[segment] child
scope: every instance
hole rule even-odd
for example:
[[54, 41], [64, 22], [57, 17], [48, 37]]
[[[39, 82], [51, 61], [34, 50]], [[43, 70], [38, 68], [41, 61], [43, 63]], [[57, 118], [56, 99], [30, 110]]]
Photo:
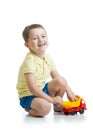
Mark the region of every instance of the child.
[[[33, 24], [28, 26], [24, 29], [22, 34], [25, 42], [25, 46], [29, 49], [29, 51], [24, 60], [20, 68], [18, 78], [18, 82], [16, 87], [18, 91], [18, 95], [20, 100], [20, 105], [32, 116], [36, 117], [40, 116], [44, 116], [48, 114], [50, 112], [51, 108], [51, 103], [52, 103], [54, 107], [54, 111], [58, 112], [62, 110], [62, 106], [59, 104], [62, 102], [62, 98], [65, 92], [66, 92], [67, 96], [69, 100], [74, 101], [76, 100], [76, 96], [75, 95], [72, 91], [68, 85], [66, 81], [57, 71], [54, 63], [52, 59], [49, 54], [45, 53], [46, 50], [48, 46], [48, 39], [47, 34], [45, 29], [42, 25], [38, 24]], [[47, 81], [50, 75], [52, 79], [50, 82], [47, 82]]]

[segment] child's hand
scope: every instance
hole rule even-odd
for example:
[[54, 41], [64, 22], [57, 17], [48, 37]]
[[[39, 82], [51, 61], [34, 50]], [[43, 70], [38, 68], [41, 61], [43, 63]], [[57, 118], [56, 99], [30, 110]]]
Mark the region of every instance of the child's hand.
[[61, 104], [62, 100], [63, 102], [62, 97], [58, 96], [54, 96], [56, 97], [52, 97], [53, 101], [53, 104]]
[[66, 92], [67, 94], [67, 98], [71, 101], [76, 101], [77, 100], [77, 96], [73, 93], [71, 89], [68, 87]]

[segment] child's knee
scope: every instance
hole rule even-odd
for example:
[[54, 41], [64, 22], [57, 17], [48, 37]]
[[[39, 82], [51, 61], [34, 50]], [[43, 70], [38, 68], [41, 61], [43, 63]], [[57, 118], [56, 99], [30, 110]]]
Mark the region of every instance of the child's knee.
[[42, 104], [41, 106], [41, 110], [42, 116], [44, 116], [48, 114], [51, 110], [51, 105], [48, 101], [46, 104]]
[[65, 79], [62, 77], [60, 76], [56, 79], [58, 80], [58, 84], [63, 87], [65, 88], [63, 89], [66, 89], [67, 83]]

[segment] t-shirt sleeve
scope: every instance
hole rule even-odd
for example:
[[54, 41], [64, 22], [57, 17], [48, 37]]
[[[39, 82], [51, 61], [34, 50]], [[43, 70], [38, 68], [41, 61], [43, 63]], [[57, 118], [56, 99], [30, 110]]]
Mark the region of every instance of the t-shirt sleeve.
[[56, 70], [56, 66], [54, 61], [50, 55], [48, 53], [47, 57], [48, 56], [49, 65], [50, 67], [50, 71], [52, 71]]
[[35, 73], [35, 69], [36, 69], [34, 61], [32, 57], [27, 57], [24, 62], [24, 74], [29, 73], [33, 73], [34, 74]]

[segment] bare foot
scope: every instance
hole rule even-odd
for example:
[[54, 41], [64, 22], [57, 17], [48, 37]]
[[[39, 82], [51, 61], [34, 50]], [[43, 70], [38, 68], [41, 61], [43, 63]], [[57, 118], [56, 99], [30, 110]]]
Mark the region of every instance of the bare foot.
[[63, 106], [59, 104], [55, 104], [54, 107], [54, 112], [62, 112]]
[[29, 113], [29, 110], [27, 109], [24, 110]]

